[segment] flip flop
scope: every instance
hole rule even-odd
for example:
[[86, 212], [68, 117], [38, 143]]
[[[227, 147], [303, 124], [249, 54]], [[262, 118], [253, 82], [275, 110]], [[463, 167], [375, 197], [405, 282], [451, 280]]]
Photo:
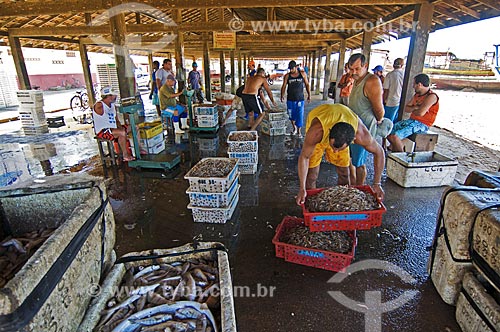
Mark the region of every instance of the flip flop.
[[140, 154], [142, 155], [146, 155], [149, 154], [147, 150], [140, 150]]
[[126, 162], [135, 160], [136, 159], [132, 156], [128, 156], [130, 157], [123, 157], [123, 161]]

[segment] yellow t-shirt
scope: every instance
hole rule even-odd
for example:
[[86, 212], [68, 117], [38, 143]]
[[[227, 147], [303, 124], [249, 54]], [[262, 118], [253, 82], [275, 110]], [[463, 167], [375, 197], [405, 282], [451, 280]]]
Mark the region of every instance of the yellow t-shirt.
[[356, 134], [358, 127], [358, 116], [352, 111], [348, 107], [341, 104], [325, 104], [317, 107], [310, 112], [307, 118], [306, 125], [306, 133], [311, 125], [313, 119], [318, 118], [323, 128], [323, 138], [320, 144], [329, 144], [329, 137], [331, 128], [337, 123], [344, 122], [352, 125]]

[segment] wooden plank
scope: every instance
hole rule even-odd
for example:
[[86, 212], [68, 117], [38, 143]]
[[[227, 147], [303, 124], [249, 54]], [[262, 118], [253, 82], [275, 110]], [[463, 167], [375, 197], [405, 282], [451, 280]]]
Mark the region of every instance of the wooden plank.
[[27, 90], [31, 89], [31, 86], [24, 59], [20, 42], [19, 38], [14, 37], [9, 34], [8, 38], [11, 51], [14, 62], [19, 83], [21, 90]]
[[230, 62], [231, 78], [231, 94], [235, 94], [236, 92], [236, 80], [235, 61], [235, 54], [234, 50], [231, 50], [230, 53], [230, 58], [231, 64]]
[[[337, 73], [336, 83], [337, 85], [340, 81], [341, 77], [343, 76], [344, 68], [346, 60], [345, 59], [346, 45], [346, 41], [344, 40], [340, 42], [339, 55], [339, 60], [338, 64]], [[335, 97], [334, 99], [336, 103], [340, 102], [340, 89], [336, 87], [335, 92]]]
[[86, 87], [88, 96], [89, 98], [89, 104], [92, 108], [96, 101], [93, 85], [90, 67], [90, 63], [87, 52], [86, 45], [85, 45], [81, 43], [79, 45], [79, 51], [81, 59], [84, 77]]
[[477, 19], [480, 19], [480, 14], [473, 10], [465, 6], [461, 3], [460, 3], [456, 1], [446, 0], [441, 3], [445, 3], [464, 13]]
[[373, 30], [367, 31], [369, 30], [365, 31], [364, 31], [363, 35], [362, 44], [362, 53], [365, 55], [366, 59], [366, 63], [369, 63], [370, 61], [371, 46], [373, 42], [374, 31]]
[[500, 11], [500, 2], [499, 2], [496, 0], [478, 0], [478, 2], [484, 4], [486, 6], [490, 7], [490, 8], [495, 10]]
[[329, 45], [328, 45], [326, 49], [326, 57], [324, 73], [324, 77], [323, 94], [322, 100], [327, 100], [328, 98], [328, 91], [330, 83], [331, 60], [332, 47], [333, 46]]
[[315, 74], [317, 83], [316, 84], [316, 88], [314, 93], [315, 95], [319, 95], [320, 87], [320, 82], [321, 72], [320, 68], [321, 66], [322, 50], [323, 49], [319, 48], [317, 54], [318, 60], [317, 58], [318, 63], [316, 67], [316, 72]]
[[[321, 0], [289, 0], [285, 1], [275, 0], [256, 0], [252, 1], [230, 0], [222, 0], [218, 1], [208, 0], [193, 0], [189, 1], [181, 0], [123, 0], [122, 4], [131, 3], [141, 3], [159, 9], [189, 9], [198, 8], [202, 9], [207, 8], [256, 8], [279, 7], [296, 7], [319, 6], [347, 6], [360, 5], [364, 6], [379, 5], [400, 5], [419, 4], [426, 3], [426, 0]], [[54, 15], [66, 13], [92, 13], [106, 10], [112, 7], [110, 0], [74, 0], [62, 2], [58, 0], [50, 0], [48, 1], [36, 1], [8, 2], [2, 3], [2, 9], [0, 16], [24, 16], [28, 13], [35, 15]]]

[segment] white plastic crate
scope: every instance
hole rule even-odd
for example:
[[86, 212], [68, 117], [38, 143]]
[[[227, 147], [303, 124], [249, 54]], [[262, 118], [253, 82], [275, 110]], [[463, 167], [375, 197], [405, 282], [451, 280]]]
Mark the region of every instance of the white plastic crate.
[[279, 112], [273, 113], [267, 112], [264, 118], [264, 120], [273, 121], [288, 120], [289, 118], [287, 112]]
[[211, 208], [195, 207], [190, 204], [187, 208], [192, 210], [192, 213], [194, 222], [213, 223], [225, 223], [230, 220], [238, 203], [240, 194], [236, 193], [233, 198], [229, 206], [224, 208]]
[[403, 187], [431, 187], [447, 185], [451, 185], [455, 177], [458, 165], [457, 161], [435, 152], [430, 151], [425, 152], [403, 153], [390, 153], [387, 159], [387, 176], [399, 185]]
[[235, 158], [239, 160], [239, 164], [254, 164], [258, 163], [258, 152], [228, 152], [229, 158]]
[[218, 105], [212, 104], [200, 104], [194, 106], [194, 113], [196, 116], [203, 115], [213, 115], [218, 113], [217, 106]]
[[286, 127], [280, 128], [271, 128], [267, 126], [263, 125], [261, 125], [261, 129], [262, 133], [270, 136], [274, 136], [285, 135], [286, 133]]
[[[226, 124], [229, 124], [236, 123], [236, 113], [237, 112], [233, 111], [230, 117], [226, 119]], [[223, 119], [225, 119], [228, 111], [223, 111]]]
[[236, 177], [228, 191], [224, 193], [205, 193], [192, 191], [189, 187], [186, 192], [188, 194], [190, 201], [190, 205], [194, 207], [210, 207], [217, 208], [228, 207], [233, 198], [239, 191], [240, 186], [239, 184], [238, 177]]
[[[223, 193], [227, 191], [230, 187], [234, 180], [238, 175], [238, 167], [237, 169], [238, 160], [229, 158], [204, 158], [191, 169], [184, 177], [184, 178], [188, 180], [192, 191], [200, 192]], [[231, 163], [233, 166], [230, 172], [224, 177], [196, 177], [191, 175], [196, 168], [203, 167], [204, 162], [211, 159], [214, 160], [214, 159], [225, 160]]]
[[[257, 152], [258, 150], [258, 136], [257, 131], [233, 131], [229, 133], [227, 141], [228, 145], [228, 151], [231, 152]], [[232, 135], [236, 135], [239, 133], [251, 133], [255, 135], [255, 140], [249, 141], [235, 141], [231, 140], [232, 136]]]
[[18, 100], [20, 103], [27, 102], [42, 102], [43, 104], [43, 92], [38, 90], [21, 90], [16, 92]]
[[217, 113], [213, 115], [197, 115], [197, 121], [198, 127], [203, 128], [214, 127], [218, 125], [218, 115]]
[[275, 120], [277, 121], [270, 120], [272, 121], [268, 121], [269, 127], [272, 128], [282, 128], [286, 127], [289, 120]]
[[198, 138], [199, 150], [217, 150], [218, 146], [219, 140], [218, 136], [214, 138]]
[[240, 174], [255, 174], [257, 171], [258, 164], [256, 163], [254, 164], [238, 164], [238, 167]]

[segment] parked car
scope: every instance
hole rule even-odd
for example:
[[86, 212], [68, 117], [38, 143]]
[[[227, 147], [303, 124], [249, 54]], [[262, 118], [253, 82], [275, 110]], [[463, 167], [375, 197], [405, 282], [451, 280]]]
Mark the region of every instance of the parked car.
[[139, 68], [138, 67], [135, 71], [136, 83], [139, 88], [149, 88], [150, 77], [149, 74], [145, 73]]

